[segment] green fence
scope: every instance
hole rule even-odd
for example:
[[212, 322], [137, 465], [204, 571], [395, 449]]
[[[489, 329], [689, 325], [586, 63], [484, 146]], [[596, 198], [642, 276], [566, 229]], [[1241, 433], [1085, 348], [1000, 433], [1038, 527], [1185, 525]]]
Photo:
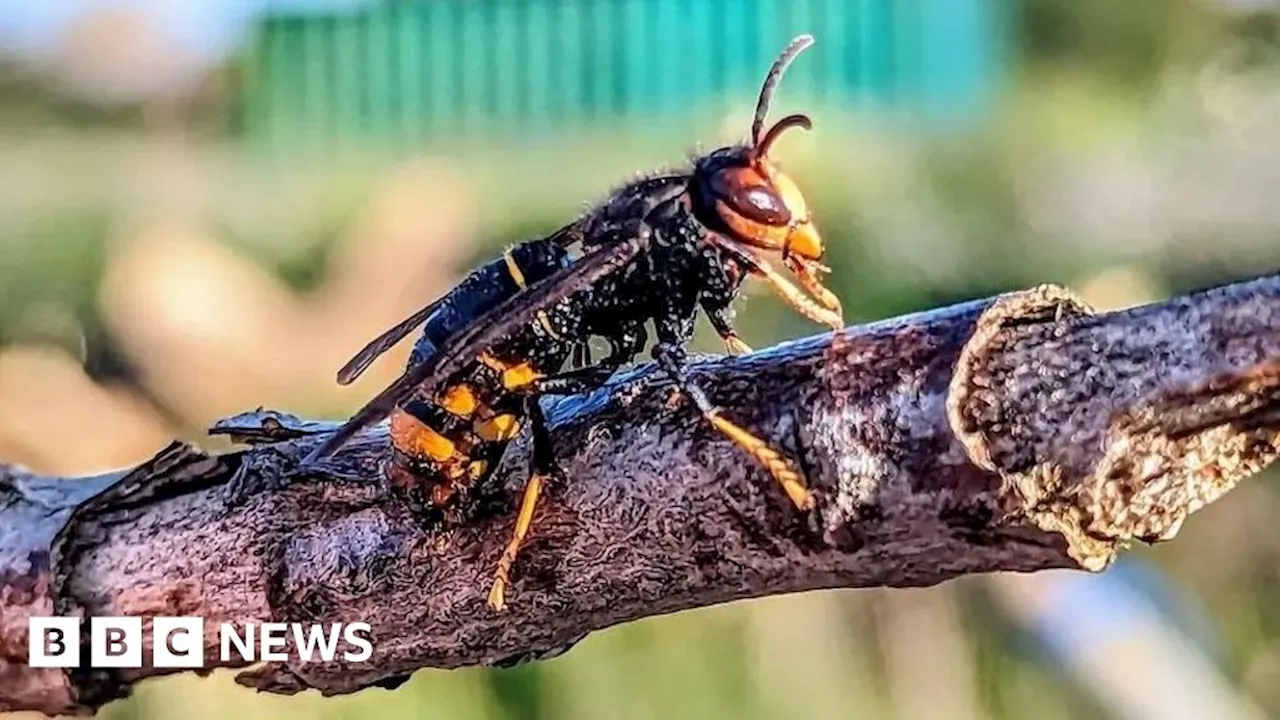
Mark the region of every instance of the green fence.
[[242, 126], [250, 137], [278, 143], [286, 138], [328, 139], [355, 136], [421, 142], [432, 138], [559, 131], [589, 122], [651, 121], [684, 116], [717, 103], [749, 104], [770, 61], [796, 32], [811, 32], [818, 41], [788, 76], [787, 95], [848, 106], [868, 103], [958, 118], [982, 112], [1004, 72], [1004, 13], [1008, 3], [992, 0], [403, 0], [376, 4], [346, 14], [273, 17], [263, 24], [247, 60]]

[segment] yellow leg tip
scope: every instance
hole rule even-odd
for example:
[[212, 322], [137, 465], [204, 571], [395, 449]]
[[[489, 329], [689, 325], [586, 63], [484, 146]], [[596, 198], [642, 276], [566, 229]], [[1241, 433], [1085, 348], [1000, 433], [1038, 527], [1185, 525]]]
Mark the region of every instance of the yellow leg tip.
[[502, 611], [505, 607], [505, 590], [508, 583], [510, 571], [532, 522], [536, 505], [544, 484], [550, 479], [546, 475], [532, 474], [528, 480], [511, 540], [508, 543], [498, 563], [493, 582], [487, 601], [488, 606], [495, 611]]
[[771, 472], [776, 480], [782, 487], [795, 506], [802, 511], [809, 511], [815, 508], [815, 499], [813, 494], [807, 487], [801, 478], [790, 467], [777, 472], [773, 467], [769, 467]]
[[789, 493], [793, 502], [800, 511], [812, 511], [815, 507], [815, 499], [812, 493], [801, 488], [800, 490]]
[[490, 609], [496, 612], [500, 612], [506, 609], [505, 596], [505, 581], [497, 578], [492, 586], [487, 599], [487, 604]]
[[782, 487], [795, 506], [804, 512], [815, 508], [815, 501], [800, 475], [785, 458], [782, 454], [771, 448], [762, 440], [744, 429], [721, 416], [719, 408], [703, 415], [714, 427], [756, 458]]

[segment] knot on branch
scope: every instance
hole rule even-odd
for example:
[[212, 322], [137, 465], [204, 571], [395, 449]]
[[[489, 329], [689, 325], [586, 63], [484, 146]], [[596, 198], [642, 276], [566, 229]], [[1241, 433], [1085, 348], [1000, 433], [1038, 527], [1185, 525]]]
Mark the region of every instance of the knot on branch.
[[[1273, 307], [1259, 306], [1236, 316], [1237, 322], [1205, 318], [1180, 337], [1151, 338], [1116, 333], [1092, 321], [1093, 309], [1065, 288], [1047, 285], [1000, 297], [979, 318], [956, 363], [947, 401], [947, 419], [974, 465], [1001, 476], [1004, 512], [1025, 518], [1041, 529], [1062, 534], [1071, 557], [1085, 569], [1099, 571], [1112, 562], [1118, 549], [1132, 539], [1154, 542], [1172, 538], [1188, 515], [1220, 496], [1244, 477], [1267, 466], [1280, 450], [1280, 363], [1271, 356], [1277, 317]], [[1176, 372], [1181, 363], [1194, 364], [1207, 346], [1221, 357], [1215, 375], [1183, 385], [1169, 377], [1161, 387], [1134, 374], [1133, 361], [1152, 356]], [[1060, 341], [1069, 333], [1092, 335], [1085, 354]], [[1251, 344], [1232, 355], [1221, 350], [1247, 336]], [[1037, 348], [1035, 365], [1025, 363], [1028, 348]]]

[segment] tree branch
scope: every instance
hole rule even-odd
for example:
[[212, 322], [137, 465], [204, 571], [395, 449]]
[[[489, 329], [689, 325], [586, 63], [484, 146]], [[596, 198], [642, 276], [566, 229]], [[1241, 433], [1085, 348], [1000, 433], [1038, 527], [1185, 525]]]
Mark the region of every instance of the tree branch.
[[[371, 622], [376, 653], [368, 664], [281, 662], [240, 673], [239, 682], [264, 691], [346, 693], [373, 685], [394, 687], [417, 668], [509, 663], [561, 653], [592, 631], [647, 616], [738, 599], [819, 588], [929, 585], [966, 573], [1070, 567], [1100, 570], [1132, 539], [1170, 539], [1187, 515], [1214, 500], [1280, 453], [1280, 274], [1135, 309], [1096, 317], [1062, 291], [1046, 288], [947, 308], [783, 345], [748, 357], [702, 361], [695, 371], [730, 416], [770, 438], [798, 460], [818, 496], [817, 510], [801, 515], [757, 465], [705, 426], [644, 367], [591, 396], [563, 400], [552, 408], [552, 425], [566, 482], [553, 486], [535, 518], [534, 533], [518, 561], [507, 613], [493, 613], [483, 605], [490, 575], [508, 534], [528, 455], [522, 439], [499, 471], [501, 502], [462, 527], [425, 534], [385, 492], [379, 470], [388, 453], [385, 427], [375, 428], [304, 478], [296, 462], [334, 427], [264, 410], [227, 419], [213, 429], [253, 445], [247, 451], [214, 457], [177, 443], [133, 471], [72, 482], [9, 470], [0, 477], [0, 708], [89, 713], [157, 670], [39, 670], [26, 667], [26, 621], [29, 614], [201, 615], [210, 626], [222, 622]], [[217, 634], [209, 634], [206, 658], [217, 658]]]

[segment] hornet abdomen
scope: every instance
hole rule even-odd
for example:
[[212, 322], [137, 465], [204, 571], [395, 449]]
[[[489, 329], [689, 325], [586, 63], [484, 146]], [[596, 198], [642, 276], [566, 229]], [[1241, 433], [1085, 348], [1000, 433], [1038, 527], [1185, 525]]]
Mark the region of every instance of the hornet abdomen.
[[[574, 314], [564, 305], [547, 309], [536, 322], [516, 332], [455, 375], [432, 397], [415, 396], [391, 414], [391, 437], [395, 452], [390, 477], [393, 490], [418, 511], [444, 507], [457, 493], [465, 493], [486, 479], [499, 461], [509, 441], [517, 435], [526, 419], [524, 388], [540, 378], [558, 371], [572, 353], [578, 333], [573, 331]], [[472, 325], [478, 317], [572, 262], [566, 249], [550, 240], [535, 240], [516, 245], [500, 257], [475, 270], [445, 297], [436, 311], [430, 316], [408, 362], [411, 368], [431, 358], [459, 332]]]

